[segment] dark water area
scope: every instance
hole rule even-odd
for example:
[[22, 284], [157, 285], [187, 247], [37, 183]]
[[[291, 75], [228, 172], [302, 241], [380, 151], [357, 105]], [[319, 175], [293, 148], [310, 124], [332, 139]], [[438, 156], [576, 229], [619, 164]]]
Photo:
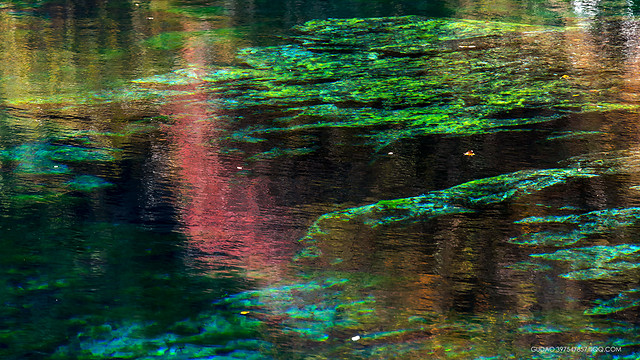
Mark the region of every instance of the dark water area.
[[631, 1], [285, 1], [3, 1], [0, 10], [0, 359], [635, 359], [640, 348], [638, 325], [640, 250], [640, 143], [638, 123], [640, 56], [638, 5]]

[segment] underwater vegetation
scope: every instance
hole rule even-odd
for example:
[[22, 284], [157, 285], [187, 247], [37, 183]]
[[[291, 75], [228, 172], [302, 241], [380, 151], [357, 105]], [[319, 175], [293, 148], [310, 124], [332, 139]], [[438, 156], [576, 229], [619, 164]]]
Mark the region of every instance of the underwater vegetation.
[[[572, 68], [562, 48], [568, 33], [583, 30], [468, 20], [428, 19], [413, 16], [375, 19], [342, 19], [311, 21], [295, 28], [289, 45], [243, 49], [238, 55], [238, 65], [224, 68], [190, 67], [134, 80], [121, 90], [6, 100], [13, 107], [40, 105], [63, 112], [83, 106], [143, 102], [152, 107], [170, 105], [193, 95], [207, 94], [206, 104], [214, 114], [202, 121], [226, 120], [221, 138], [250, 161], [307, 155], [320, 147], [311, 140], [298, 147], [279, 143], [283, 135], [303, 135], [340, 128], [356, 135], [357, 143], [377, 151], [397, 142], [427, 135], [462, 136], [519, 130], [538, 123], [552, 121], [570, 113], [637, 109], [632, 105], [617, 102], [611, 91], [592, 92], [593, 72]], [[264, 359], [279, 358], [279, 345], [306, 344], [323, 358], [369, 359], [373, 358], [476, 357], [531, 357], [529, 347], [516, 344], [524, 334], [544, 340], [559, 333], [590, 334], [589, 340], [600, 341], [612, 324], [595, 316], [620, 312], [640, 304], [636, 289], [625, 290], [575, 315], [575, 319], [522, 317], [510, 314], [482, 314], [473, 319], [453, 318], [427, 311], [407, 313], [395, 308], [393, 314], [377, 295], [375, 284], [380, 279], [323, 273], [232, 295], [212, 305], [215, 309], [166, 327], [136, 319], [94, 325], [79, 323], [81, 330], [68, 344], [59, 348], [53, 358], [104, 359]], [[354, 224], [370, 229], [404, 225], [451, 215], [479, 213], [548, 188], [609, 173], [631, 171], [638, 156], [634, 151], [573, 158], [566, 168], [523, 170], [481, 179], [411, 197], [385, 200], [323, 214], [311, 225], [295, 260], [313, 260], [327, 255], [328, 241], [336, 232]], [[11, 165], [13, 175], [59, 177], [67, 189], [83, 192], [113, 186], [98, 176], [75, 173], [75, 166], [116, 161], [115, 151], [88, 143], [84, 145], [40, 141], [21, 144], [0, 152], [0, 157]], [[533, 254], [529, 262], [514, 264], [510, 270], [549, 271], [558, 263], [568, 269], [559, 276], [569, 280], [604, 280], [636, 271], [640, 246], [630, 244], [575, 247]], [[507, 240], [525, 249], [569, 246], [593, 237], [633, 225], [640, 212], [637, 208], [599, 210], [583, 214], [525, 218], [517, 223], [541, 229]], [[191, 38], [213, 34], [163, 33], [145, 42], [151, 48], [170, 50], [179, 48]], [[182, 14], [205, 19], [217, 17], [219, 9], [201, 8]], [[550, 140], [571, 136], [591, 136], [599, 133], [559, 133]], [[628, 340], [633, 324], [624, 324], [621, 337]], [[266, 142], [268, 146], [256, 152], [254, 145]], [[609, 86], [621, 80], [612, 75]], [[324, 259], [336, 264], [341, 259]], [[507, 344], [498, 350], [495, 343]], [[235, 148], [245, 146], [254, 151]]]
[[603, 234], [607, 234], [617, 229], [630, 226], [637, 222], [640, 218], [640, 208], [624, 208], [622, 209], [610, 209], [600, 210], [578, 215], [553, 216], [539, 217], [531, 217], [516, 221], [516, 224], [531, 225], [558, 225], [565, 224], [576, 228], [571, 230], [561, 231], [550, 231], [530, 232], [509, 240], [509, 242], [521, 245], [544, 246], [566, 246], [574, 244], [581, 240], [586, 239], [589, 235]]
[[[555, 119], [568, 111], [605, 111], [616, 108], [634, 108], [630, 105], [607, 102], [605, 95], [588, 91], [589, 75], [558, 70], [566, 60], [563, 53], [556, 53], [548, 47], [559, 41], [567, 29], [482, 21], [431, 19], [410, 16], [406, 17], [369, 19], [337, 19], [309, 22], [294, 28], [293, 45], [243, 49], [237, 58], [249, 69], [224, 69], [224, 77], [218, 80], [208, 72], [198, 78], [220, 97], [210, 100], [218, 108], [241, 113], [243, 118], [258, 118], [267, 120], [230, 133], [229, 138], [238, 141], [265, 139], [278, 134], [332, 128], [356, 129], [364, 144], [378, 150], [403, 139], [432, 134], [461, 136], [506, 130]], [[185, 77], [174, 72], [173, 83], [180, 84]], [[237, 80], [229, 81], [228, 73], [237, 73]], [[151, 79], [141, 79], [148, 85]]]
[[105, 324], [88, 327], [87, 332], [80, 332], [69, 346], [60, 347], [52, 357], [54, 359], [67, 359], [71, 357], [85, 360], [111, 358], [126, 359], [230, 359], [241, 359], [260, 360], [273, 359], [266, 354], [272, 344], [256, 339], [265, 326], [262, 322], [240, 315], [215, 313], [192, 320], [187, 320], [173, 324], [166, 332], [158, 332], [158, 324], [138, 322], [116, 324]]
[[[96, 359], [108, 357], [154, 359], [276, 359], [280, 358], [303, 359], [307, 353], [290, 349], [301, 344], [321, 358], [339, 359], [400, 358], [404, 359], [485, 357], [490, 358], [529, 358], [530, 345], [523, 345], [520, 337], [533, 335], [531, 344], [542, 344], [561, 334], [576, 336], [592, 345], [632, 347], [636, 327], [630, 323], [603, 319], [574, 311], [527, 315], [489, 312], [472, 315], [448, 315], [425, 311], [396, 310], [391, 316], [384, 301], [375, 295], [376, 285], [385, 280], [374, 277], [335, 272], [330, 274], [317, 274], [301, 281], [290, 281], [232, 295], [216, 303], [214, 312], [204, 312], [195, 318], [183, 320], [164, 328], [152, 323], [134, 322], [85, 326], [71, 345], [60, 348], [52, 358], [62, 359], [66, 356], [79, 354], [79, 359]], [[585, 343], [571, 340], [566, 344], [578, 346]]]
[[78, 191], [89, 192], [97, 189], [114, 186], [113, 184], [105, 180], [95, 176], [91, 175], [80, 175], [65, 183], [72, 189]]
[[382, 200], [373, 204], [340, 210], [322, 215], [312, 224], [306, 236], [300, 239], [310, 246], [298, 254], [298, 259], [319, 256], [316, 243], [319, 238], [331, 237], [331, 229], [342, 223], [349, 222], [357, 222], [373, 228], [379, 226], [395, 224], [405, 224], [418, 221], [426, 221], [440, 216], [475, 212], [492, 205], [519, 198], [555, 185], [561, 184], [574, 179], [596, 177], [594, 173], [580, 169], [568, 169], [561, 169], [525, 170], [493, 177], [470, 181], [444, 190], [434, 191], [415, 197], [387, 200]]
[[61, 163], [68, 162], [107, 162], [115, 160], [113, 153], [117, 150], [110, 149], [94, 148], [70, 145], [59, 145], [42, 142], [31, 142], [19, 145], [7, 150], [0, 151], [0, 159], [17, 162], [16, 172], [39, 174], [59, 173], [58, 168], [62, 167]]
[[[237, 66], [219, 67], [192, 66], [170, 72], [132, 80], [121, 88], [107, 91], [63, 93], [52, 96], [29, 96], [6, 99], [6, 104], [19, 108], [36, 105], [52, 111], [69, 111], [78, 106], [102, 106], [110, 104], [146, 104], [141, 112], [178, 102], [186, 97], [205, 94], [212, 115], [210, 120], [224, 119], [228, 125], [218, 138], [244, 144], [272, 140], [277, 143], [282, 135], [316, 132], [331, 129], [346, 129], [355, 136], [353, 145], [367, 146], [377, 152], [398, 141], [429, 135], [464, 136], [522, 129], [533, 124], [555, 120], [568, 113], [636, 109], [635, 105], [618, 101], [612, 88], [623, 79], [612, 75], [601, 91], [591, 91], [596, 80], [596, 72], [574, 67], [562, 48], [567, 36], [584, 29], [526, 25], [486, 21], [423, 18], [415, 16], [385, 18], [314, 20], [293, 28], [289, 45], [247, 48], [237, 54]], [[147, 40], [149, 46], [178, 47], [187, 39], [216, 37], [220, 29], [213, 32], [163, 33]], [[287, 149], [286, 155], [305, 155], [316, 143], [304, 147]], [[202, 10], [217, 12], [216, 7], [176, 7], [196, 13]], [[271, 159], [275, 153], [255, 154], [256, 159]]]
[[17, 176], [27, 177], [34, 176], [48, 178], [44, 183], [35, 183], [22, 190], [27, 193], [17, 193], [12, 199], [19, 201], [42, 201], [48, 199], [54, 199], [66, 191], [70, 190], [84, 192], [89, 192], [113, 186], [113, 184], [97, 176], [86, 174], [77, 175], [62, 183], [58, 180], [74, 175], [71, 167], [75, 164], [91, 164], [111, 162], [115, 161], [115, 149], [98, 148], [64, 144], [55, 144], [42, 141], [35, 141], [21, 144], [0, 152], [0, 160], [13, 164], [12, 173]]
[[[34, 102], [52, 108], [67, 109], [73, 104], [92, 105], [146, 101], [154, 106], [161, 106], [198, 93], [205, 93], [214, 118], [226, 119], [231, 126], [220, 137], [243, 144], [277, 139], [284, 134], [312, 132], [338, 128], [352, 131], [360, 141], [353, 144], [367, 146], [379, 151], [397, 141], [428, 135], [464, 136], [520, 129], [532, 124], [554, 120], [570, 112], [602, 112], [616, 109], [633, 110], [635, 105], [620, 102], [609, 89], [622, 80], [614, 76], [609, 79], [605, 90], [593, 92], [594, 72], [571, 68], [571, 60], [560, 49], [567, 33], [585, 31], [577, 28], [548, 27], [485, 21], [437, 19], [407, 16], [369, 19], [334, 19], [308, 22], [294, 28], [288, 45], [242, 49], [237, 55], [237, 66], [219, 67], [195, 66], [133, 80], [123, 89], [92, 94], [83, 94], [77, 98], [61, 98], [11, 99], [7, 101], [13, 106], [21, 107]], [[182, 34], [163, 33], [147, 41], [178, 46], [187, 37], [210, 36], [198, 33]], [[293, 148], [287, 154], [306, 154], [305, 148]], [[275, 155], [257, 153], [257, 159], [267, 159]]]

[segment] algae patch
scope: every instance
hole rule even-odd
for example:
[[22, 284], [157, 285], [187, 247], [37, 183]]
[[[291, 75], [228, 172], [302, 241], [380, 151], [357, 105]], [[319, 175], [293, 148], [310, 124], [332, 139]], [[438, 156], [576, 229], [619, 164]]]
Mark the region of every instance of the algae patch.
[[606, 234], [618, 229], [630, 226], [637, 222], [640, 218], [640, 208], [624, 208], [622, 209], [607, 209], [595, 211], [579, 215], [554, 216], [538, 217], [531, 217], [516, 221], [516, 224], [541, 226], [544, 225], [562, 225], [574, 227], [574, 229], [563, 231], [549, 231], [547, 230], [527, 233], [509, 240], [512, 243], [521, 245], [544, 246], [564, 246], [571, 245], [585, 239], [589, 236], [600, 234]]
[[[567, 33], [581, 30], [472, 20], [430, 19], [414, 16], [381, 18], [314, 20], [296, 27], [288, 45], [248, 48], [239, 51], [238, 62], [243, 66], [220, 68], [179, 69], [170, 73], [134, 80], [135, 87], [158, 94], [177, 90], [188, 84], [201, 86], [209, 95], [207, 102], [223, 118], [234, 122], [251, 118], [250, 126], [231, 126], [223, 138], [241, 143], [253, 143], [268, 140], [280, 141], [280, 136], [341, 128], [355, 135], [353, 145], [367, 146], [379, 151], [393, 143], [426, 135], [464, 136], [514, 130], [537, 123], [551, 121], [571, 112], [600, 112], [615, 109], [634, 110], [636, 106], [618, 102], [611, 91], [591, 92], [594, 74], [571, 70], [571, 62], [557, 44], [564, 43]], [[611, 78], [612, 84], [623, 79]]]
[[303, 239], [309, 246], [298, 254], [298, 259], [318, 256], [320, 250], [315, 243], [320, 238], [331, 235], [331, 229], [343, 227], [344, 222], [357, 222], [373, 228], [384, 225], [401, 224], [428, 220], [441, 216], [474, 212], [489, 206], [528, 195], [554, 185], [561, 184], [573, 179], [598, 176], [589, 172], [576, 169], [544, 169], [542, 170], [525, 170], [493, 177], [475, 180], [443, 190], [429, 192], [423, 195], [413, 197], [380, 201], [373, 204], [336, 211], [322, 215], [312, 224], [307, 234]]

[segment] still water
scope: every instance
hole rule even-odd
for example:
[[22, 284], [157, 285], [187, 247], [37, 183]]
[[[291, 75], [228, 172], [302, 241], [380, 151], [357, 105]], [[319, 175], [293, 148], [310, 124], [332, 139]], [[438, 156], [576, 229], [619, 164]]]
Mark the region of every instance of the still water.
[[[640, 345], [638, 325], [640, 249], [640, 162], [639, 141], [640, 6], [632, 1], [287, 1], [163, 1], [0, 1], [0, 288], [0, 358], [9, 359], [547, 359], [636, 358]], [[323, 20], [392, 17], [389, 21]]]

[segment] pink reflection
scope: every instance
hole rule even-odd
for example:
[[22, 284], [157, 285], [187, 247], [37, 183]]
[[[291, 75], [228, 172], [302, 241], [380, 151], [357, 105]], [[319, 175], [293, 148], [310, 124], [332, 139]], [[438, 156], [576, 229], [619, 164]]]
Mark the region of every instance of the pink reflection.
[[[285, 217], [275, 211], [273, 198], [268, 194], [269, 179], [265, 177], [259, 178], [250, 178], [239, 175], [240, 168], [244, 166], [241, 158], [222, 154], [212, 141], [222, 134], [217, 130], [226, 126], [216, 119], [214, 111], [206, 101], [208, 97], [204, 87], [195, 84], [180, 89], [188, 90], [190, 94], [164, 107], [163, 113], [176, 121], [170, 130], [174, 149], [171, 157], [178, 171], [177, 188], [181, 223], [198, 260], [212, 272], [225, 266], [240, 267], [253, 277], [278, 279], [293, 255], [295, 242], [293, 238], [274, 230], [272, 224], [286, 222]], [[200, 47], [191, 46], [182, 52], [185, 62], [195, 65], [195, 72], [205, 64], [205, 51]]]

